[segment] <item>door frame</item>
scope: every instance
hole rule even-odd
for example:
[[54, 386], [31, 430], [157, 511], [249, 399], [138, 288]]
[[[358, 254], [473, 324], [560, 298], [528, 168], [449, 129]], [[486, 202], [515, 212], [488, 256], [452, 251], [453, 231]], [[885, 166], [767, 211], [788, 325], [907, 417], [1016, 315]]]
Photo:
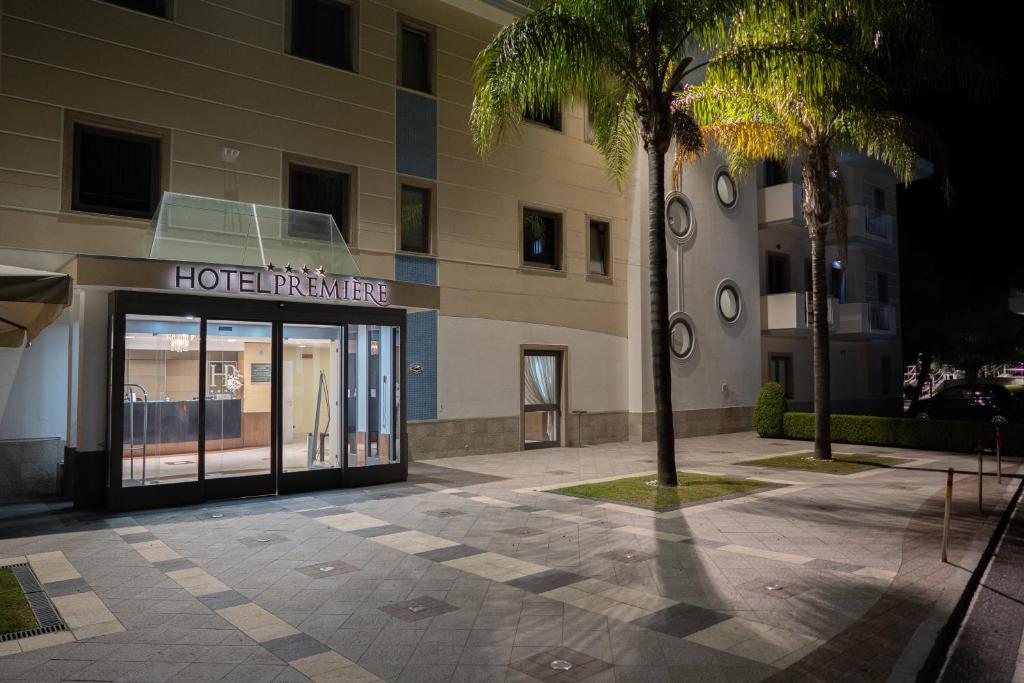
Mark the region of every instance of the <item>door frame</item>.
[[[518, 369], [519, 377], [519, 413], [520, 429], [519, 450], [526, 450], [559, 447], [564, 446], [567, 423], [567, 416], [569, 392], [568, 371], [569, 360], [568, 355], [568, 346], [564, 345], [532, 344], [520, 344]], [[556, 441], [550, 442], [542, 442], [530, 445], [526, 445], [526, 428], [525, 421], [527, 412], [525, 406], [525, 358], [528, 354], [547, 355], [556, 355], [559, 360], [558, 374], [559, 378], [558, 437]]]
[[[108, 474], [106, 504], [109, 509], [135, 509], [199, 503], [205, 500], [306, 491], [404, 481], [408, 472], [408, 443], [405, 412], [407, 383], [398, 373], [404, 371], [408, 344], [405, 309], [333, 304], [296, 303], [277, 299], [265, 300], [118, 290], [110, 293], [108, 299], [108, 388], [107, 432]], [[201, 398], [205, 399], [207, 320], [217, 320], [264, 323], [272, 325], [271, 474], [205, 479], [205, 400], [199, 400], [197, 443], [198, 469], [196, 481], [133, 487], [121, 487], [122, 467], [124, 405], [123, 398], [125, 317], [130, 314], [180, 316], [192, 315], [200, 320], [200, 349], [198, 386]], [[346, 325], [360, 324], [398, 327], [400, 350], [394, 359], [395, 380], [400, 383], [398, 392], [393, 392], [399, 462], [365, 467], [349, 467], [345, 456], [341, 468], [287, 473], [281, 471], [282, 436], [281, 429], [283, 390], [283, 326], [287, 325], [338, 325], [342, 335], [341, 348], [344, 352]], [[342, 425], [347, 425], [347, 402], [341, 401]], [[347, 363], [341, 362], [341, 386], [345, 387]], [[347, 430], [342, 430], [342, 452], [347, 454]]]

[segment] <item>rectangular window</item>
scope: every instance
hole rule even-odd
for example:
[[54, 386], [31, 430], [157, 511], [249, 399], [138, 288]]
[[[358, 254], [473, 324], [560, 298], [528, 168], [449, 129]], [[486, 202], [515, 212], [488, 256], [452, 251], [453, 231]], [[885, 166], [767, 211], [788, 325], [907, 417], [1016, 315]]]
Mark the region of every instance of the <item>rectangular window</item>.
[[765, 182], [765, 186], [768, 187], [786, 183], [788, 182], [788, 174], [785, 165], [781, 162], [775, 159], [768, 159], [764, 161]]
[[71, 209], [151, 219], [160, 198], [161, 140], [157, 138], [75, 124], [72, 175], [72, 192]]
[[[328, 214], [334, 218], [340, 233], [347, 242], [350, 238], [349, 219], [350, 174], [325, 170], [292, 163], [289, 167], [288, 188], [288, 208], [304, 211]], [[321, 222], [304, 220], [300, 215], [288, 222], [288, 236], [307, 239], [328, 239], [323, 233]]]
[[791, 291], [790, 284], [790, 260], [789, 256], [785, 254], [769, 253], [767, 256], [767, 271], [766, 284], [767, 294], [774, 294], [785, 293]]
[[836, 266], [833, 264], [829, 266], [830, 279], [829, 277], [829, 294], [838, 300], [838, 303], [845, 303], [845, 269]]
[[873, 188], [873, 198], [875, 210], [880, 213], [885, 211], [886, 207], [885, 191], [880, 188]]
[[588, 273], [592, 275], [606, 276], [610, 275], [610, 266], [609, 259], [610, 227], [607, 222], [593, 220], [589, 221], [589, 246]]
[[406, 185], [401, 185], [401, 229], [400, 250], [405, 251], [425, 253], [430, 253], [430, 232], [431, 194], [430, 189]]
[[888, 274], [883, 272], [879, 272], [876, 274], [877, 288], [877, 300], [881, 303], [889, 303], [889, 281]]
[[523, 209], [523, 262], [527, 265], [557, 270], [561, 269], [561, 216], [557, 214], [530, 209]]
[[785, 396], [788, 400], [793, 398], [792, 389], [792, 357], [788, 355], [771, 355], [769, 360], [770, 376], [770, 380], [779, 384], [783, 387]]
[[167, 0], [105, 0], [111, 4], [152, 15], [164, 18], [168, 16], [168, 5]]
[[291, 0], [291, 31], [290, 54], [346, 70], [353, 70], [353, 6], [339, 0]]
[[431, 46], [430, 33], [424, 30], [402, 25], [401, 32], [401, 79], [400, 84], [404, 87], [427, 93], [431, 93]]
[[555, 106], [545, 109], [539, 109], [529, 110], [524, 113], [524, 119], [531, 122], [545, 126], [557, 131], [562, 131], [562, 117], [560, 107]]

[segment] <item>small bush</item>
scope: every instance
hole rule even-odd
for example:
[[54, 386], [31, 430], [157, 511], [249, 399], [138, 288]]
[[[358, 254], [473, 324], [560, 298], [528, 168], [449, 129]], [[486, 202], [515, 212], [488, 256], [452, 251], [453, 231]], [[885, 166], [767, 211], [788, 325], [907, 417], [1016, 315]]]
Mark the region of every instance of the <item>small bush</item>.
[[783, 433], [783, 417], [786, 413], [788, 408], [783, 387], [777, 382], [768, 382], [762, 388], [755, 404], [753, 416], [753, 427], [761, 438], [774, 438], [781, 437]]
[[[980, 438], [984, 449], [994, 448], [995, 429], [993, 424], [972, 422], [936, 420], [921, 420], [912, 418], [833, 414], [831, 418], [832, 440], [838, 443], [843, 443], [963, 452], [975, 452]], [[814, 413], [789, 412], [784, 415], [783, 422], [783, 434], [787, 439], [814, 440]], [[1024, 452], [1024, 424], [1002, 424], [1000, 428], [1003, 454], [1018, 455]]]

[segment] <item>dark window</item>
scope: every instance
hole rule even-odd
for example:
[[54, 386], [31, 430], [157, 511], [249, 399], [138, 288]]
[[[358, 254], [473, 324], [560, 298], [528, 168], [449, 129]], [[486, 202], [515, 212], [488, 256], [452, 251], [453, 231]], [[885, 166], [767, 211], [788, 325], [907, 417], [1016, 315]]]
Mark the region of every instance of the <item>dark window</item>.
[[167, 17], [167, 0], [105, 0], [108, 2], [115, 5], [160, 17]]
[[401, 68], [402, 72], [401, 85], [404, 87], [424, 92], [431, 93], [430, 74], [430, 36], [428, 32], [407, 27], [402, 27], [401, 34]]
[[805, 259], [805, 291], [809, 292], [813, 291], [813, 277], [812, 264], [810, 259]]
[[430, 189], [403, 185], [401, 189], [401, 237], [400, 250], [407, 251], [429, 253], [430, 249]]
[[836, 266], [833, 262], [830, 267], [829, 294], [838, 300], [838, 303], [845, 303], [845, 269]]
[[767, 294], [772, 294], [785, 293], [791, 291], [790, 286], [790, 260], [788, 255], [768, 253], [767, 256], [767, 276], [766, 280]]
[[889, 303], [889, 279], [887, 273], [879, 272], [877, 274], [877, 298], [879, 303]]
[[561, 264], [560, 242], [561, 224], [561, 219], [560, 215], [529, 209], [523, 209], [523, 260], [525, 264], [560, 270]]
[[887, 356], [880, 357], [880, 386], [882, 395], [887, 396], [893, 393], [893, 388], [892, 365], [891, 358]]
[[788, 174], [783, 163], [774, 159], [769, 159], [764, 162], [765, 178], [765, 186], [768, 187], [776, 185], [783, 184], [788, 182]]
[[524, 118], [529, 121], [542, 125], [547, 126], [557, 131], [561, 131], [562, 128], [561, 113], [560, 107], [555, 106], [545, 109], [535, 109], [527, 110], [524, 114]]
[[[329, 214], [333, 217], [344, 240], [349, 240], [349, 202], [350, 178], [348, 174], [292, 164], [289, 170], [289, 189], [288, 204], [289, 208], [310, 212]], [[298, 215], [289, 220], [288, 229], [289, 236], [298, 238], [329, 239], [323, 228], [323, 222], [314, 218]]]
[[589, 224], [589, 245], [588, 274], [606, 276], [610, 274], [609, 261], [609, 251], [610, 225], [605, 222], [591, 220]]
[[160, 139], [80, 125], [74, 127], [74, 147], [72, 209], [144, 218], [151, 218], [160, 199]]
[[884, 212], [886, 207], [885, 192], [879, 188], [874, 188], [873, 192], [874, 208], [879, 212]]
[[347, 70], [352, 70], [352, 6], [338, 0], [292, 0], [291, 29], [291, 53], [297, 56]]
[[778, 383], [783, 387], [785, 396], [788, 400], [793, 398], [792, 389], [792, 358], [787, 355], [771, 355], [769, 361], [771, 381]]

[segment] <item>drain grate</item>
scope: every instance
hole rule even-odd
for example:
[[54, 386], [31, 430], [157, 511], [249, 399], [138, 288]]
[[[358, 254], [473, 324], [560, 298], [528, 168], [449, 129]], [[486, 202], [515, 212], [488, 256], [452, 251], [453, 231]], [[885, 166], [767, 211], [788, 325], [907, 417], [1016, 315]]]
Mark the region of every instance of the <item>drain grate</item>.
[[29, 565], [24, 563], [9, 566], [16, 578], [39, 625], [34, 628], [7, 634], [0, 634], [0, 642], [4, 642], [14, 640], [66, 630], [66, 626]]

